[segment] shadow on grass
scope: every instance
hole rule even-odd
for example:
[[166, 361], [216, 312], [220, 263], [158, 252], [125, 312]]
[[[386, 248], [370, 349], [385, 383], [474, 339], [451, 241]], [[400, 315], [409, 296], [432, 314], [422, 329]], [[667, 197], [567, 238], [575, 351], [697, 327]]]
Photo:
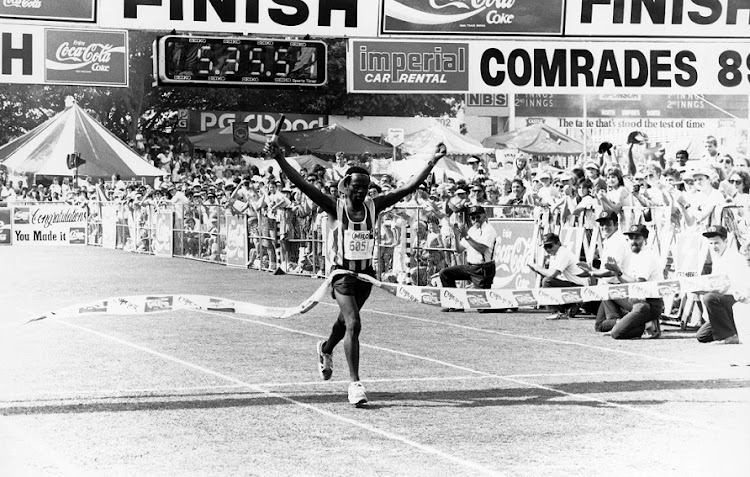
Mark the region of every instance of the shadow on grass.
[[[163, 411], [203, 409], [238, 408], [244, 407], [290, 405], [290, 401], [256, 392], [232, 392], [228, 393], [207, 393], [175, 396], [165, 395], [102, 397], [67, 402], [60, 400], [47, 404], [42, 404], [38, 401], [0, 408], [0, 416], [48, 414], [115, 412]], [[393, 407], [452, 407], [459, 408], [543, 405], [587, 407], [610, 407], [606, 404], [565, 395], [550, 389], [543, 389], [532, 387], [513, 388], [490, 388], [462, 390], [397, 392], [378, 392], [374, 389], [368, 393], [371, 402], [365, 409], [379, 409]], [[567, 383], [548, 386], [565, 393], [584, 395], [605, 393], [621, 395], [632, 392], [688, 390], [712, 390], [750, 388], [750, 380], [717, 379], [713, 380], [657, 380]], [[297, 394], [286, 393], [284, 396], [299, 402], [312, 405], [331, 404], [348, 405], [344, 391], [335, 393]], [[606, 401], [616, 404], [651, 406], [669, 403], [670, 399], [624, 399], [625, 396], [607, 396]]]

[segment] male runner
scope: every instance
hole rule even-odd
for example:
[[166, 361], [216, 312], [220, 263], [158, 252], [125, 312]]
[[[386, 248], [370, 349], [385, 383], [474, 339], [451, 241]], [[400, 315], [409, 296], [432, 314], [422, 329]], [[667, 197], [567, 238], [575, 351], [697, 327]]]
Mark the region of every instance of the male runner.
[[[369, 173], [363, 168], [355, 166], [348, 168], [345, 175], [339, 184], [339, 191], [343, 193], [344, 198], [335, 198], [323, 193], [305, 179], [287, 162], [274, 136], [268, 139], [264, 150], [271, 158], [276, 159], [283, 172], [299, 189], [328, 214], [332, 224], [328, 246], [333, 254], [333, 269], [342, 269], [375, 277], [373, 265], [375, 228], [378, 216], [384, 210], [394, 205], [416, 189], [428, 176], [435, 165], [446, 153], [446, 148], [442, 143], [438, 145], [426, 168], [420, 173], [412, 177], [401, 187], [373, 199], [367, 196], [370, 183]], [[327, 341], [319, 341], [317, 348], [320, 375], [325, 380], [330, 380], [333, 371], [332, 352], [342, 338], [351, 381], [348, 390], [349, 403], [359, 407], [368, 401], [359, 376], [359, 334], [361, 329], [360, 312], [371, 291], [371, 284], [360, 280], [348, 273], [335, 276], [332, 282], [332, 294], [339, 306], [340, 312]]]

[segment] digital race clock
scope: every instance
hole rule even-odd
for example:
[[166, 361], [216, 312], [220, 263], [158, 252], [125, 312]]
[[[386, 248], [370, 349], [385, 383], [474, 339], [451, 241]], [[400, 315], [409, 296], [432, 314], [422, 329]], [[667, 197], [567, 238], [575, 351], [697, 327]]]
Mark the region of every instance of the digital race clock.
[[327, 46], [323, 41], [261, 39], [238, 37], [221, 37], [170, 35], [159, 38], [154, 44], [154, 59], [155, 75], [159, 84], [166, 85], [267, 86], [271, 87], [302, 86], [323, 86], [326, 82]]

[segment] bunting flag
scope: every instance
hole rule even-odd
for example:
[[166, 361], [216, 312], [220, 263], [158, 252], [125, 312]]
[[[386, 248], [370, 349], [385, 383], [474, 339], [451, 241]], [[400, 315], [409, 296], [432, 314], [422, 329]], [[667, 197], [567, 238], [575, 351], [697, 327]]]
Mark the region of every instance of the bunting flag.
[[228, 312], [261, 317], [284, 318], [305, 313], [321, 301], [334, 277], [341, 274], [352, 274], [400, 298], [419, 303], [447, 308], [480, 309], [502, 309], [532, 306], [556, 305], [615, 299], [634, 298], [638, 299], [666, 297], [688, 292], [725, 292], [731, 284], [726, 275], [706, 275], [661, 281], [563, 288], [509, 289], [481, 289], [428, 287], [383, 283], [369, 276], [336, 269], [309, 298], [296, 307], [271, 307], [223, 298], [198, 295], [179, 295], [159, 294], [109, 298], [90, 303], [71, 306], [33, 318], [29, 322], [56, 317], [71, 317], [81, 315], [124, 315], [149, 314], [179, 310], [196, 310]]

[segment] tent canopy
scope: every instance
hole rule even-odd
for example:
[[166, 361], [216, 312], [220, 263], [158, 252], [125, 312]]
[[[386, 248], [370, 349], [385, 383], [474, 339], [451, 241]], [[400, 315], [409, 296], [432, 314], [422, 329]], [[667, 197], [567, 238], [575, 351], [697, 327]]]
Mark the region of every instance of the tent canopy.
[[265, 136], [256, 133], [248, 132], [248, 141], [240, 147], [233, 139], [233, 128], [231, 125], [222, 129], [213, 129], [197, 135], [189, 136], [188, 139], [193, 146], [198, 149], [205, 150], [211, 149], [212, 151], [223, 152], [239, 152], [255, 154], [261, 154], [266, 141]]
[[76, 152], [87, 162], [78, 168], [79, 175], [108, 179], [117, 172], [122, 178], [163, 176], [164, 172], [144, 160], [127, 145], [95, 120], [76, 104], [72, 102], [65, 110], [24, 135], [0, 148], [0, 161], [5, 168], [14, 173], [21, 174], [33, 174], [41, 176], [73, 176], [75, 171], [67, 168], [67, 155]]
[[485, 146], [501, 149], [508, 148], [515, 148], [530, 154], [537, 155], [577, 155], [583, 153], [583, 146], [580, 142], [545, 124], [535, 124], [523, 128], [485, 138], [481, 143]]
[[310, 172], [317, 164], [329, 170], [333, 166], [332, 162], [326, 161], [314, 155], [308, 155], [295, 156], [291, 156], [287, 158], [287, 159], [296, 161], [300, 166], [305, 168]]
[[392, 148], [378, 143], [355, 133], [337, 124], [333, 124], [324, 127], [295, 131], [281, 132], [280, 137], [280, 142], [289, 147], [294, 147], [298, 153], [313, 153], [321, 155], [333, 155], [340, 151], [352, 155], [361, 155], [366, 153], [375, 154], [392, 154]]
[[437, 144], [444, 143], [446, 147], [448, 155], [480, 155], [494, 153], [493, 149], [485, 147], [479, 142], [460, 133], [444, 126], [436, 121], [432, 126], [405, 136], [403, 145], [401, 146], [403, 151], [409, 154], [415, 154], [422, 153], [429, 154], [433, 153]]

